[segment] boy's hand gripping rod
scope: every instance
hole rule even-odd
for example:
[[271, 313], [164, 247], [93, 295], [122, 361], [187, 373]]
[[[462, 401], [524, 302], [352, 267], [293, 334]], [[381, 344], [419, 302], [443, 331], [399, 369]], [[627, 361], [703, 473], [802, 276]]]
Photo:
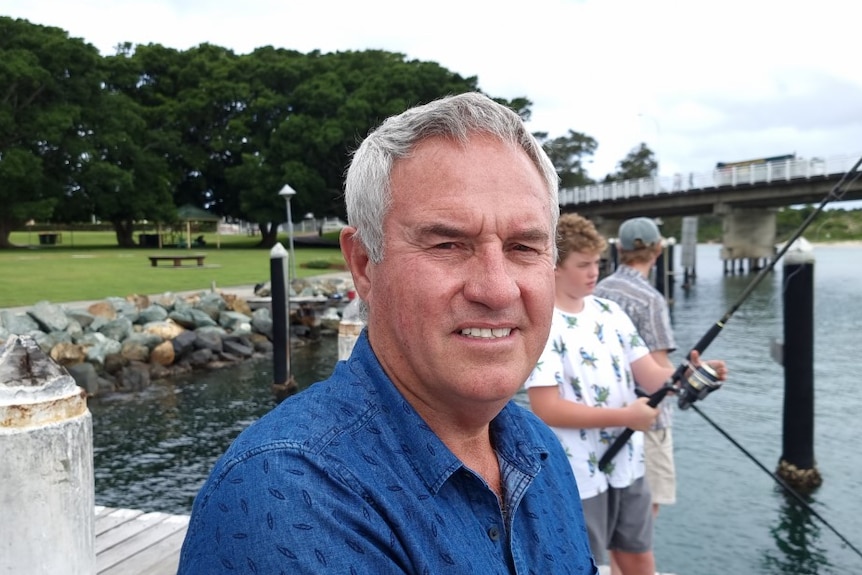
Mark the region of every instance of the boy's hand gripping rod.
[[[692, 350], [701, 354], [714, 340], [732, 316], [767, 274], [771, 272], [780, 259], [830, 201], [841, 198], [845, 192], [840, 190], [845, 185], [849, 186], [859, 178], [862, 173], [857, 171], [862, 161], [862, 157], [846, 172], [816, 208], [802, 223], [776, 254], [766, 267], [762, 268], [745, 289], [737, 300], [730, 308], [701, 338]], [[691, 350], [684, 360], [660, 389], [649, 396], [648, 405], [655, 408], [670, 391], [680, 392], [680, 406], [684, 408], [702, 398], [716, 387], [704, 390], [701, 395], [693, 394], [681, 388], [678, 384], [690, 366]], [[626, 443], [635, 431], [627, 427], [615, 440], [599, 461], [599, 469], [604, 471], [606, 467]]]

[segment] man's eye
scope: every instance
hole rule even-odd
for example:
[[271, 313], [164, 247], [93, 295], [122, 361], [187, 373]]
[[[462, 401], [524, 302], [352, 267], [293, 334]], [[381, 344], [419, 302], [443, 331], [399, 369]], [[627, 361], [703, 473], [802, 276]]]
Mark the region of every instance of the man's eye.
[[451, 250], [455, 248], [457, 244], [453, 242], [446, 242], [434, 245], [434, 249], [445, 250]]
[[533, 247], [528, 245], [520, 244], [516, 244], [513, 249], [516, 251], [527, 252], [533, 252], [538, 251]]

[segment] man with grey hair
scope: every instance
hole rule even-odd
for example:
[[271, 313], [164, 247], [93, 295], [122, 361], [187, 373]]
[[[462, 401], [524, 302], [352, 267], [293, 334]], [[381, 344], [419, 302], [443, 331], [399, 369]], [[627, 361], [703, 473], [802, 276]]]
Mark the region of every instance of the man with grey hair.
[[482, 95], [470, 93], [440, 99], [388, 119], [366, 138], [354, 155], [345, 182], [349, 225], [341, 231], [341, 247], [366, 310], [366, 324], [348, 360], [338, 363], [331, 377], [288, 399], [241, 434], [218, 463], [196, 499], [181, 557], [180, 574], [257, 573], [464, 573], [598, 573], [589, 548], [576, 482], [558, 439], [537, 417], [510, 401], [532, 370], [548, 336], [553, 305], [556, 221], [558, 217], [557, 178], [553, 165], [514, 112]]

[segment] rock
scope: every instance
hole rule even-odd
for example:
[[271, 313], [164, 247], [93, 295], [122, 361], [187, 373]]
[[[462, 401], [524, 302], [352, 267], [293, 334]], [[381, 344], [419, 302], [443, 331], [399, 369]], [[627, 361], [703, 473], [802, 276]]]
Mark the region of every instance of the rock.
[[196, 330], [196, 338], [194, 344], [195, 349], [207, 349], [217, 353], [223, 351], [222, 335], [214, 331]]
[[98, 328], [98, 331], [110, 339], [111, 339], [121, 342], [129, 336], [132, 332], [132, 321], [127, 317], [119, 317]]
[[168, 316], [168, 311], [163, 307], [159, 305], [151, 305], [141, 310], [139, 316], [139, 322], [145, 325], [151, 323], [164, 321]]
[[136, 294], [132, 294], [125, 297], [126, 301], [132, 303], [138, 310], [142, 310], [151, 306], [149, 296]]
[[95, 317], [110, 320], [117, 318], [117, 313], [113, 305], [105, 301], [97, 302], [91, 305], [87, 309], [88, 313]]
[[223, 348], [224, 352], [241, 358], [250, 358], [254, 353], [254, 347], [248, 343], [245, 343], [238, 339], [231, 338], [223, 340]]
[[150, 355], [150, 350], [144, 343], [130, 339], [122, 343], [121, 354], [124, 359], [130, 362], [148, 362]]
[[68, 366], [67, 367], [68, 372], [74, 379], [77, 385], [85, 390], [87, 396], [92, 397], [98, 395], [101, 390], [100, 379], [94, 366], [89, 363], [84, 362]]
[[53, 360], [67, 368], [85, 362], [87, 356], [85, 351], [80, 345], [69, 342], [61, 342], [54, 346], [50, 351], [50, 356]]
[[0, 314], [0, 321], [2, 321], [4, 327], [10, 334], [17, 335], [28, 335], [33, 332], [40, 331], [38, 323], [28, 314], [24, 313], [17, 314], [9, 311], [2, 311]]
[[117, 384], [120, 389], [126, 391], [140, 391], [149, 387], [151, 381], [149, 372], [149, 368], [146, 364], [139, 362], [131, 362], [121, 370], [117, 377]]
[[185, 328], [190, 329], [198, 329], [202, 327], [217, 325], [216, 321], [205, 312], [195, 308], [188, 307], [186, 308], [178, 308], [169, 313], [169, 318]]
[[214, 356], [213, 351], [206, 348], [197, 349], [190, 354], [188, 358], [188, 361], [191, 366], [197, 368], [203, 367], [210, 363]]
[[250, 315], [246, 315], [235, 311], [222, 311], [218, 318], [218, 324], [230, 332], [235, 333], [251, 333], [252, 329]]
[[197, 337], [194, 331], [186, 331], [181, 333], [171, 340], [171, 342], [174, 348], [175, 358], [181, 358], [194, 349], [194, 343]]
[[46, 301], [39, 301], [27, 312], [37, 323], [42, 331], [48, 332], [65, 330], [69, 323], [69, 319], [64, 310], [59, 306], [51, 304]]
[[66, 313], [70, 319], [76, 321], [80, 325], [82, 329], [86, 329], [88, 327], [93, 323], [94, 319], [93, 314], [83, 310], [67, 310]]
[[104, 364], [104, 368], [106, 372], [112, 375], [119, 374], [126, 366], [129, 362], [119, 353], [112, 353], [105, 356]]
[[164, 341], [153, 349], [150, 355], [150, 362], [157, 365], [165, 366], [169, 366], [173, 364], [176, 356], [173, 344], [171, 341]]
[[143, 326], [143, 332], [146, 333], [158, 336], [164, 340], [171, 340], [175, 338], [180, 334], [186, 331], [186, 329], [172, 320], [168, 319], [167, 320], [148, 323]]
[[264, 335], [271, 340], [273, 335], [273, 323], [271, 314], [269, 309], [265, 308], [259, 308], [253, 312], [251, 324], [252, 324], [253, 330]]

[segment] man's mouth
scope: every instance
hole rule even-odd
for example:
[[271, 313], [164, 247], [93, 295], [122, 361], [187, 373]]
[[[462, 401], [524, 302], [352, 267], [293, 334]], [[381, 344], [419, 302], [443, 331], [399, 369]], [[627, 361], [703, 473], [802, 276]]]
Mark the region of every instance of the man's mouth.
[[477, 338], [486, 339], [491, 339], [507, 337], [512, 332], [511, 328], [466, 328], [461, 330], [461, 335]]

